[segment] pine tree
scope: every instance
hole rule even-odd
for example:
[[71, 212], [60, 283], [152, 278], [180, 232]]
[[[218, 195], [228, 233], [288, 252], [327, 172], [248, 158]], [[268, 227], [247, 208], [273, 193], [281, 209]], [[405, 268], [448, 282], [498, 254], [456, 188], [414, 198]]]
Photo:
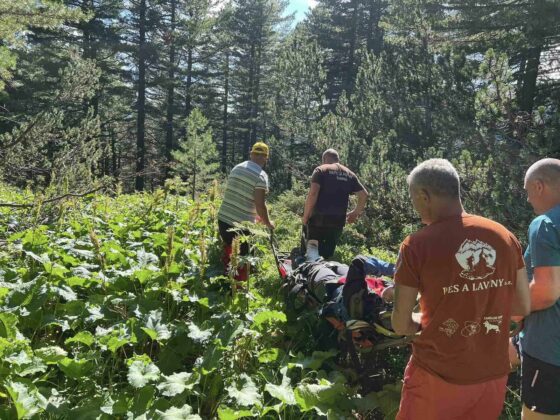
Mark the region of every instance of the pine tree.
[[172, 152], [173, 160], [174, 158], [173, 172], [185, 180], [190, 189], [193, 200], [197, 193], [205, 188], [211, 180], [217, 178], [219, 171], [219, 163], [220, 157], [212, 138], [212, 130], [208, 126], [208, 121], [200, 111], [196, 108], [190, 113], [186, 123], [186, 133], [185, 138], [180, 141], [178, 149]]
[[281, 26], [286, 23], [288, 19], [282, 16], [287, 5], [287, 0], [235, 0], [231, 26], [233, 42], [236, 47], [233, 52], [233, 65], [235, 69], [232, 79], [232, 93], [235, 98], [235, 107], [237, 124], [235, 136], [242, 139], [241, 148], [243, 159], [248, 159], [250, 145], [256, 142], [258, 137], [265, 134], [265, 128], [262, 123], [261, 117], [264, 110], [264, 93], [268, 90], [267, 77], [270, 73], [274, 51], [280, 36], [285, 29]]
[[23, 45], [21, 33], [31, 27], [40, 28], [54, 28], [60, 25], [65, 21], [76, 21], [87, 18], [78, 10], [73, 10], [66, 7], [58, 2], [50, 0], [39, 2], [32, 0], [20, 0], [16, 1], [4, 0], [0, 0], [0, 40], [3, 40], [0, 44], [0, 93], [2, 93], [6, 83], [12, 78], [12, 72], [16, 65], [16, 57], [10, 49]]
[[272, 88], [267, 95], [272, 106], [265, 118], [273, 128], [275, 140], [274, 149], [270, 164], [271, 170], [281, 171], [284, 175], [276, 178], [284, 183], [280, 187], [291, 189], [294, 176], [305, 177], [310, 169], [309, 155], [316, 153], [313, 147], [314, 127], [322, 116], [323, 105], [324, 101], [326, 75], [323, 66], [323, 55], [316, 42], [310, 39], [300, 27], [282, 43], [272, 71]]
[[377, 55], [383, 51], [384, 45], [384, 30], [381, 23], [389, 3], [387, 0], [350, 0], [346, 1], [332, 0], [319, 0], [317, 6], [313, 9], [308, 24], [308, 30], [325, 52], [326, 56], [325, 63], [327, 71], [328, 89], [326, 95], [329, 102], [329, 109], [333, 111], [342, 92], [347, 92], [347, 98], [352, 94], [360, 62], [360, 50], [370, 51]]
[[560, 66], [554, 57], [558, 58], [558, 45], [560, 41], [560, 3], [555, 0], [538, 0], [527, 2], [516, 1], [508, 2], [497, 0], [476, 1], [472, 0], [446, 2], [441, 6], [450, 18], [442, 22], [442, 37], [448, 38], [452, 34], [454, 42], [464, 45], [465, 52], [483, 54], [490, 48], [508, 55], [514, 78], [517, 83], [517, 104], [521, 110], [531, 113], [539, 93], [538, 85], [547, 82], [557, 86], [559, 81], [548, 78], [560, 71]]
[[69, 65], [59, 75], [59, 89], [54, 92], [51, 105], [28, 118], [9, 132], [0, 135], [0, 159], [4, 179], [13, 184], [24, 186], [31, 180], [31, 185], [39, 187], [49, 187], [56, 192], [66, 192], [91, 185], [95, 178], [95, 173], [91, 171], [96, 167], [103, 152], [103, 147], [98, 140], [100, 131], [99, 119], [92, 107], [84, 108], [83, 104], [91, 99], [97, 90], [101, 72], [91, 60], [85, 60], [76, 54]]

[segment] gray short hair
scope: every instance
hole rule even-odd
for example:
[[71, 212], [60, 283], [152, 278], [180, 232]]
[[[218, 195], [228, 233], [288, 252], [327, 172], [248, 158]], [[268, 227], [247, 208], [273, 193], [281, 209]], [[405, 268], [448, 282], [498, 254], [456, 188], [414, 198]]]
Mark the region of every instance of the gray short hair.
[[538, 161], [531, 166], [527, 171], [525, 180], [534, 180], [539, 179], [544, 183], [552, 186], [556, 186], [560, 185], [560, 160], [551, 158], [546, 158]]
[[323, 152], [322, 159], [323, 161], [327, 160], [335, 162], [339, 162], [340, 158], [339, 157], [339, 153], [334, 149], [330, 148]]
[[460, 179], [458, 173], [451, 163], [445, 159], [431, 159], [421, 163], [413, 169], [406, 179], [410, 187], [425, 189], [435, 195], [453, 198], [460, 198]]

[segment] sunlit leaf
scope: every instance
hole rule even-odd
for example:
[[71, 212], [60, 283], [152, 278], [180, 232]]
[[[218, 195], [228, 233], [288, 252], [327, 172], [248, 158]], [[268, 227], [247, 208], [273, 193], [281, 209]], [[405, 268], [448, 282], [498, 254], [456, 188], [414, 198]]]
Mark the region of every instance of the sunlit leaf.
[[88, 375], [93, 369], [93, 364], [90, 360], [84, 359], [75, 359], [65, 358], [57, 362], [59, 367], [68, 377], [77, 379]]
[[226, 407], [219, 406], [218, 411], [218, 418], [221, 420], [235, 420], [240, 418], [253, 417], [255, 416], [251, 411], [247, 410], [236, 410]]
[[33, 384], [14, 381], [6, 381], [5, 387], [8, 392], [17, 411], [18, 419], [31, 417], [39, 413], [47, 407], [47, 400], [37, 389]]
[[194, 341], [202, 344], [206, 343], [213, 335], [213, 330], [211, 329], [205, 330], [201, 330], [198, 326], [191, 322], [188, 326], [189, 331], [188, 336], [190, 338]]
[[281, 401], [287, 405], [295, 405], [296, 401], [294, 391], [290, 385], [275, 385], [270, 383], [265, 385], [265, 389], [272, 397], [276, 398]]
[[201, 420], [200, 416], [196, 414], [192, 414], [192, 407], [185, 404], [182, 408], [172, 407], [164, 412], [159, 412], [162, 420]]
[[59, 361], [63, 359], [67, 356], [67, 352], [63, 349], [57, 346], [50, 346], [48, 347], [44, 347], [34, 350], [35, 355], [48, 364], [55, 364]]
[[127, 377], [130, 384], [135, 388], [140, 388], [144, 387], [147, 383], [158, 380], [160, 375], [160, 372], [158, 367], [152, 363], [145, 364], [141, 361], [135, 361], [130, 365]]
[[264, 311], [257, 313], [254, 317], [253, 321], [253, 325], [258, 328], [262, 327], [266, 323], [284, 323], [287, 321], [286, 314], [282, 312], [278, 311]]
[[169, 376], [164, 376], [164, 381], [157, 386], [158, 390], [165, 396], [171, 397], [179, 394], [186, 390], [192, 390], [197, 381], [197, 377], [193, 373], [181, 372], [180, 373], [176, 373]]
[[241, 374], [234, 384], [233, 384], [226, 389], [230, 397], [234, 398], [237, 403], [242, 406], [248, 406], [261, 405], [261, 395], [252, 379], [246, 374]]
[[89, 347], [95, 342], [95, 337], [88, 331], [81, 331], [74, 336], [65, 340], [65, 344], [78, 343], [84, 344], [85, 345]]

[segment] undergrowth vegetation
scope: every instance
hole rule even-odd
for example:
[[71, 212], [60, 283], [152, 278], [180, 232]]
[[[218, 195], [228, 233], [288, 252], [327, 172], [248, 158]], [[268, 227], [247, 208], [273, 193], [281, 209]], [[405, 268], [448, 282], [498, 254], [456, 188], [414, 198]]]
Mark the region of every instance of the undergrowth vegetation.
[[[285, 419], [328, 418], [393, 418], [400, 399], [400, 381], [409, 349], [393, 350], [365, 357], [365, 372], [357, 372], [348, 358], [337, 350], [335, 333], [312, 310], [296, 315], [287, 312], [280, 283], [264, 230], [257, 234], [252, 261], [256, 268], [245, 289], [232, 290], [229, 278], [223, 275], [216, 221], [218, 205], [216, 189], [195, 201], [161, 190], [148, 194], [106, 196], [98, 195], [44, 204], [37, 197], [1, 187], [0, 202], [36, 202], [29, 208], [0, 207], [0, 419], [32, 418], [113, 419], [281, 418]], [[280, 197], [273, 209], [281, 248], [285, 250], [297, 245], [299, 224], [296, 212], [291, 209], [298, 197]], [[357, 231], [350, 229], [336, 257], [345, 262], [361, 250], [394, 261], [394, 253], [365, 247]], [[369, 389], [361, 387], [365, 374], [375, 384]]]

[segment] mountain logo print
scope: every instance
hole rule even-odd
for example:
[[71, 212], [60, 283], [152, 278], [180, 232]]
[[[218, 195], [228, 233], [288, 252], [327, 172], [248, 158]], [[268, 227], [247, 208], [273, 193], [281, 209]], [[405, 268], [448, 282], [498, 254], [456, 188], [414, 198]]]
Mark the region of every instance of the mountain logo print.
[[459, 276], [471, 280], [481, 280], [486, 278], [495, 272], [496, 253], [495, 249], [486, 243], [479, 240], [470, 240], [466, 239], [463, 243], [455, 255], [458, 262], [463, 269]]

